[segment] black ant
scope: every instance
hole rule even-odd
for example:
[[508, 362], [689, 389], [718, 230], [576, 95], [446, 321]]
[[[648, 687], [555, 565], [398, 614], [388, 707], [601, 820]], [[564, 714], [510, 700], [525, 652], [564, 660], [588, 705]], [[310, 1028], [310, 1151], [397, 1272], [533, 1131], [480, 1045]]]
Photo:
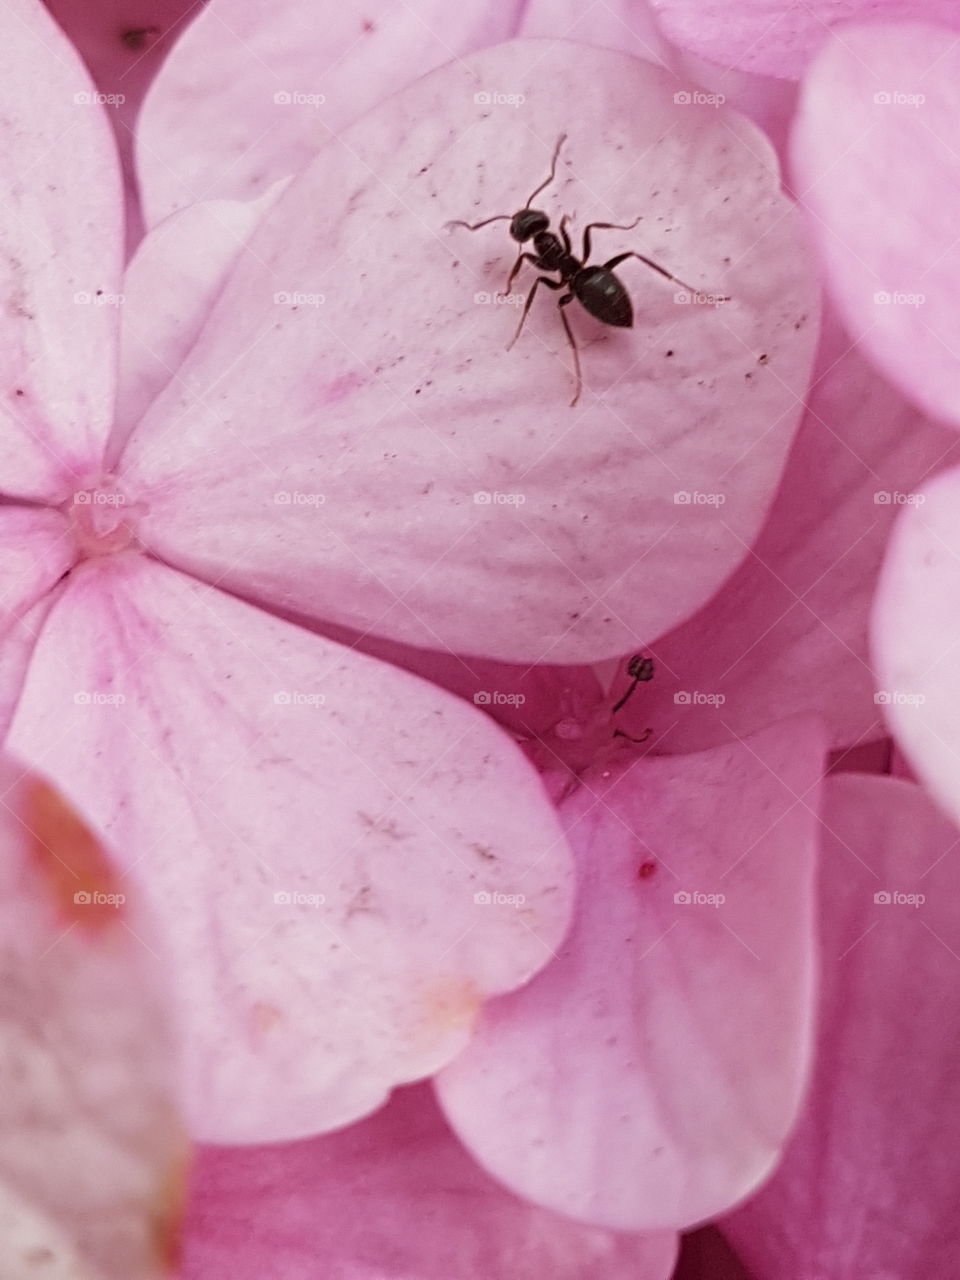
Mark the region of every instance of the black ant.
[[509, 294], [514, 280], [525, 261], [544, 271], [559, 273], [559, 282], [543, 275], [538, 276], [526, 300], [520, 322], [507, 350], [511, 349], [519, 337], [540, 283], [555, 291], [567, 290], [558, 301], [558, 308], [573, 355], [576, 381], [571, 407], [577, 404], [583, 387], [578, 348], [563, 308], [575, 298], [597, 320], [615, 327], [633, 327], [633, 309], [629, 294], [613, 269], [630, 257], [636, 258], [666, 278], [692, 293], [696, 291], [652, 260], [637, 252], [629, 251], [619, 254], [601, 265], [587, 265], [591, 252], [591, 231], [598, 229], [632, 230], [641, 219], [639, 215], [629, 226], [597, 222], [585, 226], [581, 256], [575, 257], [566, 227], [570, 215], [561, 217], [558, 235], [550, 230], [550, 218], [546, 212], [532, 208], [532, 201], [554, 180], [559, 154], [567, 135], [561, 134], [554, 149], [549, 176], [529, 197], [524, 207], [512, 215], [496, 215], [472, 225], [459, 220], [446, 224], [474, 231], [499, 220], [510, 220], [510, 236], [521, 245], [532, 239], [535, 253], [521, 252], [510, 273], [504, 293]]

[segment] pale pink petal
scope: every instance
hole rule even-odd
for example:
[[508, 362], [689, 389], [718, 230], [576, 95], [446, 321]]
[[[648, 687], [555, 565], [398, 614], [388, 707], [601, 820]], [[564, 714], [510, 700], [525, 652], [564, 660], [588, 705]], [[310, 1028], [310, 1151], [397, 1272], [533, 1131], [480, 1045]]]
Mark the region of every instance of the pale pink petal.
[[[430, 1074], [463, 1048], [483, 1000], [526, 981], [549, 959], [568, 923], [572, 888], [570, 857], [561, 829], [535, 774], [502, 731], [475, 710], [418, 679], [321, 639], [135, 554], [81, 565], [44, 626], [9, 740], [18, 752], [44, 769], [109, 838], [146, 892], [164, 927], [171, 975], [185, 1025], [187, 1102], [195, 1133], [212, 1140], [268, 1141], [298, 1136], [345, 1123], [379, 1106], [392, 1085]], [[510, 894], [510, 905], [483, 898]]]
[[[178, 376], [132, 435], [122, 466], [148, 508], [140, 529], [158, 556], [274, 606], [410, 643], [514, 661], [580, 662], [629, 652], [678, 623], [708, 598], [741, 558], [760, 525], [798, 418], [817, 328], [817, 292], [767, 145], [746, 121], [708, 106], [674, 101], [685, 90], [663, 70], [610, 52], [555, 42], [516, 42], [461, 61], [426, 78], [347, 131], [287, 191], [257, 229]], [[544, 297], [514, 351], [502, 350], [516, 323], [516, 307], [475, 304], [503, 286], [516, 247], [501, 227], [441, 232], [448, 219], [514, 209], [545, 173], [559, 128], [571, 133], [548, 208], [577, 211], [579, 221], [645, 216], [643, 233], [596, 232], [606, 254], [636, 243], [705, 290], [728, 290], [734, 301], [714, 307], [696, 302], [639, 264], [622, 267], [639, 310], [637, 329], [598, 334], [581, 312], [572, 319], [581, 336], [586, 386], [582, 406], [572, 410], [569, 354], [554, 304]], [[474, 100], [499, 84], [527, 97], [521, 109]], [[597, 87], [571, 116], [567, 85], [574, 70]]]
[[903, 513], [891, 541], [877, 595], [872, 628], [878, 702], [910, 766], [948, 812], [960, 821], [960, 672], [956, 652], [960, 614], [960, 470], [954, 469], [926, 486]]
[[956, 1068], [956, 1028], [960, 1014], [960, 832], [937, 813], [918, 786], [898, 780], [849, 776], [827, 782], [819, 917], [823, 928], [820, 1028], [812, 1093], [777, 1175], [759, 1195], [723, 1225], [756, 1280], [840, 1280], [945, 1278], [955, 1273], [960, 1237], [956, 1207], [960, 1186], [960, 1081]]
[[818, 782], [822, 768], [822, 737], [814, 723], [796, 719], [748, 740], [699, 755], [640, 759], [606, 779], [598, 770], [560, 809], [580, 866], [575, 924], [554, 963], [526, 988], [487, 1006], [470, 1047], [436, 1079], [439, 1098], [455, 1130], [485, 1167], [515, 1191], [549, 1208], [609, 1228], [649, 1230], [690, 1225], [717, 1214], [749, 1194], [773, 1168], [799, 1106], [808, 1066], [812, 1025], [814, 935], [812, 909]]
[[179, 41], [148, 94], [138, 126], [137, 162], [148, 226], [186, 205], [211, 198], [250, 199], [310, 162], [321, 145], [363, 112], [433, 68], [476, 48], [513, 35], [520, 3], [504, 0], [492, 7], [486, 0], [412, 0], [408, 3], [384, 5], [348, 0], [325, 8], [321, 21], [315, 8], [298, 0], [278, 0], [266, 7], [258, 0], [212, 0]]
[[660, 22], [648, 0], [608, 0], [602, 5], [585, 6], [578, 0], [530, 0], [517, 33], [525, 37], [552, 37], [582, 41], [591, 45], [620, 50], [662, 64], [695, 83], [704, 92], [744, 113], [764, 129], [781, 153], [796, 98], [796, 85], [790, 82], [721, 66], [674, 46], [666, 39]]
[[850, 28], [832, 39], [812, 67], [805, 83], [791, 148], [797, 191], [811, 214], [811, 228], [827, 268], [828, 284], [852, 333], [884, 373], [930, 414], [960, 425], [960, 344], [956, 338], [960, 311], [960, 249], [952, 200], [952, 178], [960, 146], [960, 51], [955, 34], [935, 26], [907, 24]]
[[[879, 377], [842, 331], [833, 330], [824, 342], [807, 410], [765, 527], [735, 574], [693, 618], [650, 648], [657, 664], [656, 678], [626, 705], [620, 724], [635, 734], [650, 726], [659, 750], [692, 751], [753, 732], [775, 719], [802, 712], [815, 712], [830, 725], [831, 746], [841, 748], [885, 734], [883, 708], [874, 702], [875, 684], [868, 652], [869, 618], [885, 548], [896, 517], [928, 478], [960, 458], [955, 432], [930, 421]], [[615, 688], [619, 694], [629, 685], [625, 675]]]
[[142, 227], [133, 161], [133, 131], [144, 94], [172, 46], [178, 30], [203, 5], [190, 0], [105, 0], [44, 0], [46, 6], [58, 21], [87, 64], [98, 90], [109, 97], [107, 115], [114, 130], [122, 161], [128, 219], [128, 244], [132, 247], [140, 237]]
[[5, 733], [20, 695], [24, 674], [36, 637], [52, 601], [51, 590], [74, 562], [76, 555], [67, 517], [56, 511], [10, 505], [0, 507], [0, 690], [0, 733]]
[[72, 46], [40, 4], [27, 0], [11, 0], [0, 12], [0, 156], [5, 180], [0, 212], [0, 470], [3, 495], [60, 502], [76, 488], [76, 477], [98, 467], [113, 405], [123, 229], [121, 188], [112, 134], [89, 77]]
[[798, 78], [819, 48], [829, 39], [831, 28], [850, 21], [883, 19], [890, 23], [912, 18], [923, 18], [955, 27], [960, 26], [954, 0], [803, 0], [803, 4], [792, 0], [650, 0], [666, 35], [677, 44], [719, 64], [771, 76]]
[[403, 1276], [423, 1280], [587, 1280], [666, 1280], [672, 1273], [677, 1238], [667, 1233], [650, 1236], [626, 1235], [574, 1224], [511, 1196], [471, 1160], [444, 1123], [427, 1085], [399, 1090], [387, 1106], [366, 1120], [333, 1134], [295, 1144], [245, 1149], [201, 1148], [195, 1170], [185, 1242], [184, 1280], [313, 1280], [320, 1275], [352, 1280]]
[[214, 201], [193, 205], [163, 222], [145, 237], [128, 266], [123, 283], [125, 302], [121, 323], [120, 369], [114, 429], [110, 441], [110, 455], [117, 456], [133, 427], [166, 384], [171, 380], [197, 337], [228, 272], [261, 217], [279, 195], [285, 185], [279, 182], [256, 201]]
[[152, 933], [93, 835], [48, 784], [5, 759], [0, 766], [4, 802], [0, 814], [0, 1096], [0, 1272], [10, 1280], [44, 1276], [54, 1280], [154, 1280], [167, 1274], [176, 1247], [186, 1162], [186, 1142], [174, 1111], [173, 1047], [169, 1018], [160, 993], [160, 967]]

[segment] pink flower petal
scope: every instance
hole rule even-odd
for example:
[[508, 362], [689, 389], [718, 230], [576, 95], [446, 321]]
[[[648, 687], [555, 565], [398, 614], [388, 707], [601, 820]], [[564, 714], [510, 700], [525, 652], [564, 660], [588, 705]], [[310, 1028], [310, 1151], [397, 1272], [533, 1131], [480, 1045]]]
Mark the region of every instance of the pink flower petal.
[[196, 1166], [187, 1231], [183, 1280], [311, 1280], [320, 1275], [352, 1280], [407, 1276], [422, 1280], [512, 1280], [545, 1276], [555, 1280], [666, 1280], [672, 1273], [677, 1241], [673, 1235], [629, 1236], [575, 1224], [512, 1197], [472, 1162], [446, 1126], [427, 1085], [402, 1090], [377, 1114], [337, 1133], [295, 1144], [247, 1149], [202, 1149]]
[[637, 734], [649, 725], [655, 733], [658, 750], [690, 751], [755, 732], [772, 720], [807, 711], [818, 714], [830, 725], [831, 745], [842, 748], [886, 733], [882, 712], [873, 699], [876, 686], [868, 653], [869, 617], [885, 547], [894, 521], [914, 492], [932, 475], [960, 458], [956, 433], [927, 419], [879, 377], [835, 326], [823, 344], [808, 408], [764, 529], [735, 574], [695, 617], [651, 647], [657, 663], [656, 678], [625, 707], [620, 726]]
[[[613, 53], [554, 42], [516, 42], [443, 68], [356, 124], [295, 181], [259, 227], [179, 374], [130, 439], [123, 466], [151, 509], [140, 527], [151, 550], [164, 559], [274, 606], [410, 643], [512, 661], [579, 662], [631, 652], [699, 608], [746, 552], [777, 481], [808, 379], [817, 315], [816, 290], [766, 146], [745, 120], [674, 99], [679, 83], [659, 69]], [[651, 227], [642, 234], [597, 232], [606, 254], [636, 243], [705, 289], [727, 289], [735, 300], [721, 307], [675, 304], [681, 291], [643, 268], [623, 267], [640, 315], [635, 336], [600, 334], [578, 313], [586, 380], [583, 407], [572, 410], [569, 355], [554, 306], [545, 298], [515, 350], [504, 353], [516, 308], [475, 305], [474, 298], [502, 287], [515, 249], [501, 227], [440, 234], [447, 220], [515, 208], [546, 171], [553, 142], [563, 126], [572, 131], [548, 207], [588, 218], [624, 219], [642, 210]], [[527, 98], [505, 153], [506, 106], [477, 104], [483, 85], [504, 85]], [[575, 70], [598, 88], [570, 117], [567, 85]]]
[[648, 0], [606, 0], [603, 5], [586, 7], [577, 0], [530, 0], [524, 10], [517, 34], [525, 38], [562, 38], [605, 48], [615, 49], [668, 66], [673, 64], [675, 55], [662, 33]]
[[689, 1225], [716, 1214], [750, 1193], [774, 1165], [800, 1103], [810, 1051], [813, 956], [812, 900], [817, 787], [822, 767], [821, 735], [811, 721], [790, 721], [744, 742], [699, 755], [640, 759], [608, 781], [596, 775], [561, 808], [579, 863], [580, 879], [576, 922], [556, 961], [525, 989], [487, 1006], [470, 1047], [436, 1079], [440, 1100], [456, 1132], [486, 1168], [520, 1194], [564, 1214], [615, 1229], [650, 1230]]
[[[435, 1071], [463, 1047], [482, 1001], [526, 981], [549, 960], [568, 923], [572, 888], [569, 852], [538, 779], [503, 733], [475, 710], [411, 677], [303, 631], [133, 554], [79, 567], [43, 629], [10, 737], [20, 755], [38, 762], [106, 834], [139, 880], [162, 922], [185, 1028], [188, 1105], [195, 1132], [211, 1140], [269, 1142], [344, 1124], [378, 1106], [392, 1086]], [[482, 900], [493, 893], [523, 896], [523, 909]]]
[[61, 502], [76, 488], [77, 476], [97, 467], [113, 407], [117, 319], [123, 235], [121, 190], [112, 134], [89, 77], [74, 50], [41, 5], [25, 0], [10, 0], [0, 18], [0, 142], [5, 178], [4, 198], [0, 205], [0, 295], [4, 300], [0, 329], [0, 471], [4, 495]]
[[[956, 1070], [956, 1028], [960, 1013], [960, 885], [957, 854], [959, 835], [913, 784], [891, 779], [845, 776], [827, 782], [819, 914], [823, 927], [821, 1021], [813, 1087], [800, 1124], [773, 1181], [723, 1225], [756, 1280], [782, 1280], [946, 1277], [954, 1274], [960, 1241], [956, 1206], [960, 1183], [960, 1087]], [[920, 894], [920, 904], [904, 900]]]
[[[910, 18], [924, 18], [958, 27], [957, 10], [951, 0], [805, 0], [801, 5], [792, 0], [650, 0], [667, 35], [679, 45], [722, 65], [773, 76], [797, 78], [817, 51], [829, 38], [831, 28], [841, 23], [882, 18], [891, 23]], [[845, 30], [837, 39], [847, 39]]]
[[960, 473], [956, 468], [927, 485], [904, 510], [891, 541], [876, 600], [873, 623], [878, 709], [884, 713], [909, 764], [943, 807], [960, 821], [960, 726], [956, 712], [960, 702], [960, 681], [955, 652], [960, 605]]
[[21, 692], [24, 674], [37, 634], [51, 602], [48, 594], [75, 561], [75, 550], [66, 518], [60, 512], [11, 505], [0, 507], [0, 546], [4, 550], [0, 560], [0, 733], [6, 732]]
[[331, 639], [420, 676], [472, 703], [522, 739], [546, 735], [550, 740], [558, 723], [586, 721], [604, 702], [604, 690], [593, 668], [572, 666], [554, 667], [543, 664], [516, 665], [442, 652], [420, 649], [334, 627], [325, 627], [324, 631]]
[[0, 1074], [4, 1080], [0, 1121], [0, 1273], [11, 1280], [43, 1275], [63, 1280], [157, 1280], [166, 1274], [176, 1248], [187, 1146], [173, 1107], [173, 1045], [149, 929], [93, 836], [49, 785], [5, 759], [0, 766], [3, 802], [0, 826]]
[[199, 333], [227, 273], [265, 211], [270, 208], [285, 186], [279, 182], [256, 201], [214, 201], [193, 205], [161, 223], [142, 241], [127, 268], [123, 287], [126, 300], [121, 329], [121, 367], [114, 428], [109, 445], [112, 456], [118, 456], [132, 428], [176, 372]]
[[957, 391], [960, 361], [954, 336], [960, 316], [960, 255], [950, 181], [960, 143], [957, 84], [960, 79], [960, 51], [953, 33], [937, 27], [907, 24], [851, 28], [832, 40], [813, 64], [804, 88], [792, 146], [797, 187], [812, 216], [811, 225], [827, 268], [829, 285], [854, 336], [884, 373], [930, 414], [960, 424]]
[[321, 145], [369, 108], [433, 68], [472, 49], [510, 37], [516, 27], [517, 0], [492, 6], [484, 0], [419, 0], [397, 5], [371, 5], [353, 0], [328, 7], [319, 23], [314, 9], [295, 0], [278, 0], [267, 8], [257, 0], [211, 0], [168, 57], [148, 96], [138, 126], [137, 159], [148, 226], [187, 204], [216, 197], [249, 199], [310, 162]]

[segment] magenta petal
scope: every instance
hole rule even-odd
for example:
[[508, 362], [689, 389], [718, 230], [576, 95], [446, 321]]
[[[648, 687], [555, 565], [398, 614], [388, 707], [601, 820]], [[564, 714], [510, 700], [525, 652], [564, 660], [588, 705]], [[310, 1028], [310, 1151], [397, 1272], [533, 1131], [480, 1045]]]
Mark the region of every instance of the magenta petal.
[[819, 914], [823, 927], [820, 1030], [813, 1087], [801, 1121], [774, 1180], [724, 1226], [756, 1280], [783, 1280], [947, 1277], [955, 1274], [960, 1238], [956, 1208], [960, 1187], [960, 1083], [956, 1068], [956, 1029], [960, 1015], [960, 888], [957, 830], [936, 812], [919, 787], [899, 780], [848, 776], [830, 779], [825, 788], [824, 839]]
[[347, 1280], [408, 1276], [421, 1280], [587, 1280], [666, 1280], [672, 1273], [677, 1241], [673, 1235], [629, 1236], [574, 1224], [512, 1197], [472, 1162], [446, 1126], [427, 1085], [400, 1090], [383, 1110], [346, 1129], [308, 1142], [250, 1149], [201, 1149], [196, 1167], [186, 1230], [184, 1280], [314, 1280], [321, 1275]]
[[572, 889], [569, 851], [538, 778], [503, 732], [472, 708], [417, 679], [282, 622], [138, 555], [85, 564], [76, 572], [43, 628], [9, 740], [24, 758], [38, 763], [107, 836], [148, 896], [163, 926], [186, 1037], [187, 1102], [195, 1132], [212, 1140], [266, 1141], [294, 1137], [346, 1123], [378, 1106], [393, 1085], [434, 1072], [463, 1047], [482, 1001], [528, 980], [551, 957], [568, 924]]
[[114, 431], [110, 443], [110, 455], [116, 456], [139, 419], [176, 372], [199, 333], [227, 273], [262, 216], [280, 194], [285, 184], [279, 182], [256, 201], [214, 201], [193, 205], [161, 223], [143, 239], [128, 266], [123, 285], [125, 300], [121, 333], [121, 363]]
[[858, 19], [868, 21], [881, 18], [890, 23], [912, 18], [923, 18], [955, 27], [959, 25], [954, 0], [803, 0], [803, 4], [793, 0], [650, 0], [667, 35], [680, 46], [723, 65], [772, 76], [797, 78], [820, 46], [827, 41], [832, 26]]
[[493, 7], [487, 0], [418, 0], [396, 5], [369, 4], [362, 0], [344, 0], [324, 10], [321, 22], [315, 9], [296, 0], [276, 0], [266, 8], [259, 0], [211, 0], [168, 57], [146, 100], [138, 126], [137, 161], [147, 223], [152, 225], [176, 209], [213, 197], [249, 199], [310, 162], [322, 144], [367, 109], [431, 69], [474, 48], [510, 37], [515, 29], [518, 0], [503, 0]]
[[657, 662], [657, 678], [626, 708], [620, 724], [635, 733], [652, 726], [660, 750], [692, 751], [756, 731], [774, 719], [805, 712], [818, 714], [830, 727], [831, 746], [842, 747], [885, 734], [883, 708], [877, 705], [868, 649], [869, 616], [887, 541], [896, 518], [927, 479], [960, 458], [960, 444], [952, 430], [932, 422], [883, 381], [839, 330], [822, 344], [819, 367], [806, 412], [764, 529], [735, 574], [692, 619], [651, 647]]
[[41, 5], [30, 0], [10, 0], [0, 14], [0, 153], [4, 175], [4, 197], [0, 205], [0, 398], [0, 483], [4, 495], [61, 502], [76, 488], [77, 477], [99, 466], [113, 406], [123, 232], [122, 195], [113, 137], [91, 81], [76, 52]]
[[798, 1110], [810, 1053], [814, 938], [812, 908], [817, 791], [822, 765], [822, 736], [811, 721], [790, 721], [739, 744], [688, 757], [648, 757], [606, 781], [596, 775], [560, 809], [578, 860], [579, 888], [575, 924], [557, 960], [526, 988], [487, 1007], [469, 1048], [436, 1079], [440, 1100], [455, 1130], [483, 1165], [518, 1193], [557, 1211], [606, 1227], [642, 1231], [690, 1225], [722, 1211], [749, 1194], [772, 1169]]
[[909, 763], [934, 796], [955, 819], [960, 820], [960, 719], [960, 671], [955, 653], [960, 612], [960, 471], [956, 468], [926, 486], [905, 509], [891, 541], [877, 597], [873, 622], [878, 710], [884, 713]]
[[[453, 64], [420, 81], [346, 132], [285, 193], [257, 230], [179, 374], [130, 439], [123, 466], [149, 505], [142, 536], [159, 557], [270, 604], [409, 643], [513, 661], [579, 662], [623, 654], [674, 626], [704, 602], [745, 554], [777, 482], [807, 384], [818, 310], [816, 290], [768, 148], [751, 125], [729, 112], [674, 100], [684, 89], [663, 70], [615, 53], [559, 42], [514, 42]], [[547, 169], [552, 141], [563, 126], [571, 133], [548, 208], [614, 220], [644, 214], [643, 234], [596, 232], [606, 254], [633, 243], [690, 277], [699, 290], [729, 290], [730, 304], [704, 306], [638, 264], [623, 266], [638, 308], [636, 330], [597, 335], [582, 312], [572, 319], [581, 336], [587, 386], [580, 410], [570, 409], [569, 355], [554, 306], [546, 298], [514, 350], [504, 353], [517, 308], [477, 304], [503, 286], [514, 252], [502, 227], [441, 232], [448, 219], [514, 208]], [[483, 105], [484, 85], [509, 85], [526, 96], [522, 127], [504, 150], [504, 106]], [[567, 85], [574, 72], [597, 87], [571, 116]], [[384, 254], [384, 235], [403, 250]]]
[[957, 84], [960, 79], [960, 50], [954, 33], [937, 27], [906, 24], [849, 28], [832, 40], [811, 68], [803, 91], [791, 149], [797, 183], [828, 271], [828, 282], [851, 332], [886, 375], [928, 412], [960, 426], [960, 362], [953, 337], [960, 314], [960, 243], [957, 239], [952, 180], [960, 143]]

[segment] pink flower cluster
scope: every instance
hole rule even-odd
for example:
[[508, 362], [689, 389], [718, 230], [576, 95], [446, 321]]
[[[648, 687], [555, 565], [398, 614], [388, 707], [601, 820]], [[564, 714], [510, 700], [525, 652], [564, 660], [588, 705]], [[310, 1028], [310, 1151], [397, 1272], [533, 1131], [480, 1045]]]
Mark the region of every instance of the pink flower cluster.
[[[0, 600], [0, 965], [3, 969], [0, 1277], [76, 1276], [80, 1280], [313, 1280], [949, 1280], [960, 1242], [953, 1022], [960, 1009], [960, 394], [960, 233], [951, 196], [960, 156], [960, 16], [947, 1], [625, 0], [310, 5], [301, 0], [147, 0], [145, 7], [11, 0], [0, 14]], [[623, 288], [633, 324], [604, 322]], [[532, 191], [538, 236], [517, 230]]]

